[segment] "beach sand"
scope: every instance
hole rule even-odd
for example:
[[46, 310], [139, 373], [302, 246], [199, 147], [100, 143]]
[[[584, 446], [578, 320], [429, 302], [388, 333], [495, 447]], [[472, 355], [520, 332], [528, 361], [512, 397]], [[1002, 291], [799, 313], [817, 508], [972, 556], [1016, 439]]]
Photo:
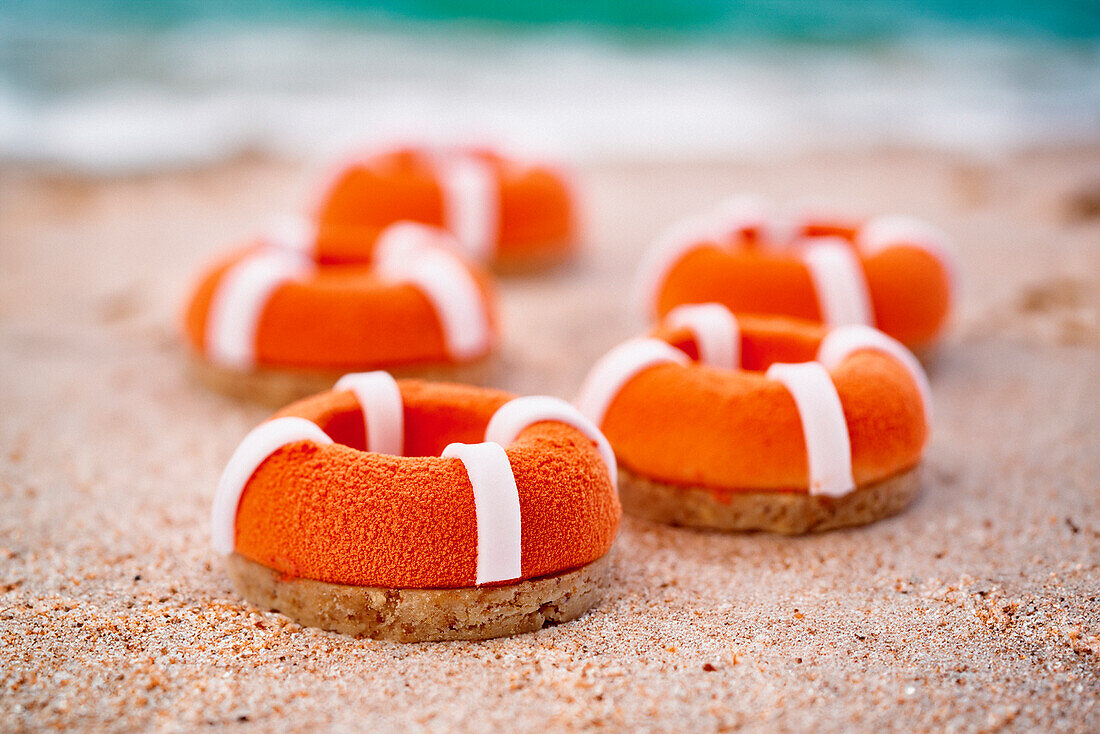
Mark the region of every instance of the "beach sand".
[[766, 164], [598, 165], [580, 170], [587, 206], [588, 252], [575, 267], [501, 282], [506, 343], [498, 384], [516, 391], [572, 396], [593, 359], [641, 327], [631, 308], [629, 283], [641, 251], [660, 226], [738, 191], [758, 192], [782, 200], [821, 194], [857, 213], [906, 212], [936, 221], [956, 239], [961, 267], [962, 308], [931, 372], [938, 425], [924, 465], [922, 495], [903, 515], [866, 528], [801, 538], [692, 532], [625, 518], [616, 546], [614, 582], [602, 603], [580, 620], [519, 637], [478, 643], [404, 644], [357, 640], [309, 629], [241, 602], [209, 544], [208, 515], [217, 476], [240, 438], [268, 412], [206, 391], [190, 381], [177, 323], [188, 283], [203, 262], [278, 212], [297, 210], [309, 191], [301, 165], [253, 160], [158, 176], [95, 181], [8, 168], [0, 177], [0, 730], [188, 730], [223, 724], [241, 730], [633, 730], [1100, 730], [1100, 148], [1078, 148], [964, 162], [930, 151], [807, 155]]

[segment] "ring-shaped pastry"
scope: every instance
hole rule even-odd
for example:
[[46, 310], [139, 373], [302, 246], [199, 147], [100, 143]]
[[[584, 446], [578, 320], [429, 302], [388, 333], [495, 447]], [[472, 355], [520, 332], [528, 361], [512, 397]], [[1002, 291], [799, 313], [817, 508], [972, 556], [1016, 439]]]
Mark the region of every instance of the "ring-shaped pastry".
[[576, 243], [576, 201], [564, 172], [549, 166], [524, 164], [487, 150], [458, 149], [438, 150], [403, 148], [366, 157], [337, 168], [324, 188], [316, 218], [319, 227], [313, 253], [322, 262], [357, 262], [369, 259], [374, 232], [396, 221], [407, 220], [440, 226], [454, 233], [468, 257], [502, 270], [531, 270], [561, 261], [572, 254]]
[[407, 640], [483, 638], [538, 629], [547, 622], [572, 620], [595, 602], [621, 512], [615, 488], [615, 458], [601, 432], [567, 402], [547, 397], [517, 398], [505, 392], [450, 384], [395, 380], [384, 372], [347, 375], [330, 391], [292, 404], [249, 434], [231, 458], [219, 483], [211, 519], [214, 548], [227, 556], [236, 587], [254, 604], [281, 611], [305, 624], [357, 635]]
[[605, 432], [619, 459], [621, 501], [628, 512], [672, 524], [794, 533], [865, 523], [898, 511], [916, 494], [918, 465], [930, 430], [931, 410], [928, 383], [917, 359], [897, 341], [865, 325], [832, 328], [776, 317], [737, 317], [718, 303], [675, 308], [651, 336], [627, 341], [604, 356], [591, 370], [576, 402], [580, 410]]
[[440, 229], [411, 223], [399, 223], [386, 228], [368, 265], [320, 266], [294, 249], [262, 244], [231, 256], [205, 272], [192, 294], [186, 315], [185, 332], [197, 357], [196, 368], [205, 380], [231, 393], [255, 396], [269, 403], [297, 398], [323, 388], [347, 370], [386, 369], [403, 375], [477, 380], [498, 340], [495, 291], [487, 275], [467, 263], [456, 251], [452, 235]]
[[930, 225], [910, 217], [884, 216], [858, 223], [817, 215], [786, 223], [776, 220], [761, 206], [739, 199], [706, 216], [681, 222], [662, 235], [647, 254], [638, 279], [638, 295], [644, 312], [661, 317], [680, 304], [719, 302], [739, 314], [782, 315], [832, 326], [859, 325], [873, 326], [918, 352], [929, 351], [943, 334], [954, 300], [954, 268], [945, 236]]

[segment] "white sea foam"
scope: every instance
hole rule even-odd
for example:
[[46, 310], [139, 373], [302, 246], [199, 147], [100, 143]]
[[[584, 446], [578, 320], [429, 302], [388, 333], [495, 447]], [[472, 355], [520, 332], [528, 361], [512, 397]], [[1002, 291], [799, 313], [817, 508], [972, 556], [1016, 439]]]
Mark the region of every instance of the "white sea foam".
[[985, 156], [1026, 146], [1100, 140], [1100, 43], [1054, 45], [974, 39], [928, 40], [872, 46], [664, 44], [639, 48], [576, 35], [546, 34], [518, 38], [397, 31], [192, 28], [160, 36], [156, 43], [128, 36], [70, 39], [67, 54], [48, 56], [0, 66], [0, 159], [58, 166], [94, 173], [118, 173], [213, 161], [248, 151], [311, 159], [325, 158], [344, 148], [411, 139], [440, 143], [489, 141], [530, 153], [548, 153], [576, 160], [747, 157], [796, 153], [809, 149], [884, 146], [933, 146]]

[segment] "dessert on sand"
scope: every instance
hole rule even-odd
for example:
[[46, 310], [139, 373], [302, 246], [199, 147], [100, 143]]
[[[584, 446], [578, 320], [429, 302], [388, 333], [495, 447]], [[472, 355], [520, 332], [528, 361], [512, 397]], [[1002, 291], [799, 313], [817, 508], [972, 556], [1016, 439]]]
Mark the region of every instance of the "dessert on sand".
[[[613, 577], [598, 605], [574, 622], [488, 642], [416, 646], [359, 640], [298, 625], [241, 599], [208, 546], [206, 524], [218, 474], [240, 437], [268, 415], [260, 406], [222, 400], [188, 380], [175, 330], [180, 297], [197, 259], [216, 255], [218, 241], [300, 201], [302, 171], [295, 163], [252, 159], [155, 177], [65, 178], [10, 166], [0, 175], [0, 233], [5, 324], [0, 333], [4, 442], [0, 675], [4, 681], [0, 729], [12, 731], [280, 730], [478, 730], [635, 732], [646, 729], [851, 732], [1100, 730], [1100, 503], [1096, 503], [1100, 432], [1095, 380], [1100, 364], [1100, 288], [1095, 277], [1100, 219], [1067, 220], [1060, 203], [1100, 171], [1100, 147], [1033, 151], [972, 165], [939, 151], [877, 151], [707, 164], [681, 160], [655, 166], [591, 165], [581, 171], [598, 204], [590, 219], [592, 276], [511, 281], [502, 293], [508, 322], [528, 325], [509, 334], [516, 369], [500, 372], [499, 386], [516, 394], [575, 395], [587, 368], [611, 346], [639, 332], [626, 305], [631, 275], [652, 230], [748, 181], [777, 198], [799, 191], [831, 191], [841, 203], [875, 212], [915, 210], [954, 236], [967, 285], [934, 378], [935, 432], [922, 464], [922, 492], [905, 513], [859, 529], [797, 537], [687, 531], [626, 516], [614, 545]], [[581, 330], [561, 312], [592, 314], [592, 325]]]
[[193, 290], [186, 313], [185, 334], [196, 356], [194, 367], [203, 380], [224, 391], [277, 404], [323, 389], [348, 370], [385, 369], [407, 376], [444, 378], [477, 383], [497, 342], [496, 297], [489, 278], [457, 254], [454, 238], [442, 229], [404, 222], [389, 226], [381, 235], [370, 264], [321, 266], [294, 248], [264, 242], [228, 257], [207, 270]]
[[673, 524], [728, 529], [800, 533], [868, 523], [901, 510], [918, 492], [917, 468], [931, 427], [928, 383], [916, 358], [897, 341], [867, 326], [827, 328], [786, 318], [736, 317], [720, 304], [701, 304], [674, 308], [651, 337], [626, 341], [599, 360], [589, 374], [576, 401], [581, 411], [605, 432], [618, 457], [623, 508], [639, 516]]
[[347, 375], [330, 391], [292, 404], [252, 431], [233, 454], [219, 482], [211, 516], [214, 548], [225, 555], [237, 589], [253, 604], [283, 612], [300, 623], [354, 635], [407, 641], [487, 638], [530, 631], [579, 616], [598, 599], [621, 512], [615, 489], [615, 459], [604, 436], [568, 403], [549, 397], [516, 397], [504, 392], [458, 385], [395, 380], [384, 371]]
[[662, 316], [680, 304], [718, 302], [735, 312], [783, 315], [835, 326], [855, 324], [874, 326], [920, 354], [931, 350], [943, 333], [953, 304], [953, 266], [944, 235], [932, 226], [910, 217], [884, 216], [856, 223], [831, 215], [809, 215], [785, 221], [772, 216], [764, 206], [750, 199], [735, 198], [706, 216], [685, 220], [667, 230], [649, 249], [637, 285], [642, 308], [647, 314]]
[[576, 201], [563, 171], [544, 164], [528, 165], [488, 150], [401, 148], [371, 155], [338, 167], [323, 190], [316, 216], [317, 227], [315, 253], [322, 262], [354, 262], [369, 259], [374, 232], [396, 221], [409, 220], [440, 226], [453, 232], [470, 258], [506, 271], [527, 271], [554, 264], [572, 255], [576, 242]]

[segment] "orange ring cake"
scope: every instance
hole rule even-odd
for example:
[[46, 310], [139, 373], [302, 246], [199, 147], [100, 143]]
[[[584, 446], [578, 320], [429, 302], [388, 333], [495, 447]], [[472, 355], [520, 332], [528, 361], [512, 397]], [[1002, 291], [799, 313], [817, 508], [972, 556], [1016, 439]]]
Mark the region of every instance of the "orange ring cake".
[[454, 249], [454, 237], [441, 229], [410, 223], [397, 223], [384, 231], [369, 265], [320, 266], [296, 250], [262, 244], [229, 257], [206, 271], [192, 294], [184, 324], [188, 341], [197, 355], [196, 366], [201, 378], [224, 390], [273, 402], [296, 398], [331, 384], [334, 377], [351, 369], [383, 368], [413, 376], [435, 376], [476, 381], [498, 339], [495, 295], [488, 277], [465, 262]]
[[683, 222], [667, 231], [654, 245], [644, 261], [639, 279], [639, 295], [644, 309], [653, 316], [663, 316], [679, 304], [720, 302], [737, 313], [783, 315], [833, 326], [860, 324], [875, 327], [919, 353], [931, 349], [943, 333], [953, 304], [953, 266], [944, 235], [928, 224], [908, 217], [884, 216], [857, 223], [834, 216], [811, 215], [786, 224], [771, 216], [764, 207], [739, 197], [704, 217]]
[[576, 401], [581, 412], [603, 430], [618, 456], [622, 504], [629, 513], [666, 523], [733, 530], [763, 530], [791, 534], [862, 524], [900, 511], [918, 492], [917, 468], [931, 427], [928, 383], [917, 359], [899, 342], [870, 327], [858, 325], [831, 328], [780, 317], [736, 317], [722, 304], [683, 305], [670, 312], [651, 337], [630, 340], [607, 353], [591, 370]]
[[225, 556], [236, 587], [250, 603], [283, 612], [300, 623], [353, 635], [402, 640], [481, 639], [524, 632], [578, 617], [597, 600], [620, 517], [614, 454], [601, 432], [569, 403], [550, 397], [520, 397], [484, 388], [392, 378], [387, 372], [347, 374], [332, 390], [294, 403], [249, 433], [232, 456], [218, 484], [212, 512], [213, 548]]
[[454, 233], [469, 257], [502, 270], [530, 270], [566, 259], [575, 250], [576, 202], [563, 172], [544, 164], [528, 165], [486, 150], [449, 149], [440, 151], [412, 148], [401, 148], [363, 158], [338, 169], [324, 190], [317, 212], [316, 257], [323, 262], [353, 262], [369, 259], [373, 233], [395, 221], [408, 220], [440, 226]]

